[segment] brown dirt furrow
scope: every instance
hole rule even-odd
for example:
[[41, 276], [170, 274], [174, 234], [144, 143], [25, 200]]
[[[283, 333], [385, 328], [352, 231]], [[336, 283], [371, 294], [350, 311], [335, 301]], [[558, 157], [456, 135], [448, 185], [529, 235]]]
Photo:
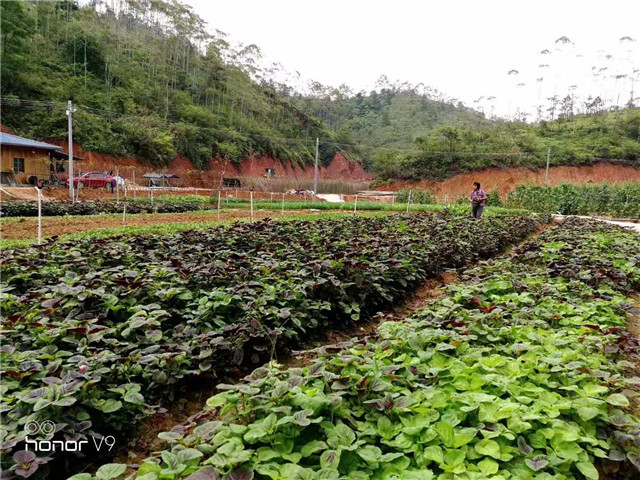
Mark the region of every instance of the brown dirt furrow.
[[[153, 452], [162, 449], [165, 442], [157, 438], [158, 434], [175, 426], [187, 423], [190, 417], [199, 413], [205, 408], [207, 399], [217, 393], [217, 383], [226, 380], [222, 378], [203, 381], [189, 382], [185, 396], [172, 402], [167, 402], [166, 412], [154, 415], [146, 419], [140, 426], [137, 434], [114, 461], [116, 462], [133, 464], [143, 460]], [[376, 338], [379, 324], [384, 321], [399, 321], [411, 315], [425, 306], [429, 301], [442, 295], [444, 286], [457, 282], [457, 274], [453, 272], [445, 272], [437, 278], [428, 280], [402, 303], [394, 308], [380, 313], [367, 322], [360, 323], [344, 330], [330, 330], [323, 338], [312, 343], [309, 349], [302, 351], [294, 351], [289, 355], [277, 360], [286, 368], [306, 365], [316, 357], [320, 348], [334, 345], [338, 346], [342, 343], [357, 338]], [[233, 382], [251, 372], [239, 369], [229, 372], [227, 381]]]
[[[83, 232], [100, 229], [117, 228], [124, 226], [138, 226], [175, 223], [199, 223], [217, 221], [217, 215], [214, 211], [204, 212], [161, 214], [142, 214], [128, 217], [124, 223], [121, 216], [99, 217], [88, 216], [79, 218], [57, 217], [42, 217], [42, 236], [44, 237]], [[19, 220], [0, 224], [1, 233], [4, 240], [17, 240], [37, 238], [37, 218], [26, 217]], [[250, 213], [248, 209], [224, 210], [220, 216], [220, 220], [249, 219]], [[280, 211], [267, 211], [259, 210], [254, 212], [254, 219], [272, 218], [282, 216]], [[304, 210], [285, 210], [285, 216], [294, 215], [302, 215], [322, 213], [331, 213], [330, 211]]]
[[640, 295], [637, 295], [634, 297], [635, 309], [629, 317], [628, 331], [637, 338], [640, 339]]
[[[144, 420], [138, 430], [127, 446], [121, 449], [114, 462], [135, 464], [150, 456], [153, 452], [161, 450], [167, 443], [157, 438], [158, 434], [179, 425], [183, 425], [195, 419], [201, 420], [210, 416], [204, 410], [207, 399], [218, 392], [217, 383], [234, 383], [250, 373], [250, 368], [243, 369], [233, 368], [219, 378], [207, 380], [199, 379], [188, 383], [177, 400], [163, 402], [166, 408], [165, 412], [156, 414]], [[338, 348], [345, 342], [356, 339], [377, 339], [379, 324], [385, 321], [401, 321], [425, 307], [430, 301], [443, 295], [447, 285], [458, 283], [458, 270], [449, 270], [432, 279], [428, 280], [416, 289], [401, 302], [389, 309], [378, 313], [369, 320], [345, 329], [336, 329], [328, 331], [323, 337], [311, 342], [308, 349], [298, 351], [286, 352], [284, 356], [276, 360], [286, 368], [304, 366], [312, 362], [322, 348], [334, 346]], [[522, 242], [536, 235], [546, 227], [542, 227]], [[472, 264], [463, 269], [472, 268]]]

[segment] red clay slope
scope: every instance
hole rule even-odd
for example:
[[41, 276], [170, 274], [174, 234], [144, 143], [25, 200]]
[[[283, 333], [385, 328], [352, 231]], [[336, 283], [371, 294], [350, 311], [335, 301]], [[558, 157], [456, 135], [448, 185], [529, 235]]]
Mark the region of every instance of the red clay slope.
[[[398, 181], [389, 186], [380, 187], [391, 190], [397, 190], [405, 188], [416, 188], [429, 189], [435, 193], [438, 201], [444, 201], [446, 196], [448, 201], [454, 200], [461, 195], [467, 195], [472, 189], [473, 182], [477, 181], [481, 183], [484, 190], [488, 192], [496, 190], [505, 198], [507, 192], [519, 185], [525, 184], [536, 185], [543, 185], [545, 174], [544, 169], [533, 169], [521, 168], [507, 169], [491, 168], [482, 171], [460, 174], [441, 182], [425, 181], [414, 182]], [[599, 163], [591, 166], [559, 166], [550, 168], [550, 186], [566, 183], [575, 184], [602, 183], [615, 183], [636, 182], [640, 181], [640, 168], [603, 163]]]
[[[212, 159], [205, 170], [196, 169], [188, 159], [177, 154], [165, 171], [179, 175], [180, 180], [172, 183], [179, 185], [215, 188], [220, 182], [221, 177], [260, 177], [265, 173], [265, 169], [270, 168], [275, 170], [277, 176], [298, 179], [314, 178], [314, 169], [294, 166], [289, 162], [281, 162], [268, 156], [251, 156], [243, 160], [238, 168], [229, 161]], [[81, 156], [84, 160], [78, 164], [81, 171], [114, 171], [118, 169], [121, 176], [132, 179], [134, 170], [137, 183], [141, 183], [142, 177], [145, 173], [162, 171], [162, 169], [132, 157], [121, 157], [88, 151], [76, 144], [74, 148], [74, 156]], [[370, 173], [366, 172], [360, 163], [348, 161], [339, 151], [328, 167], [320, 167], [319, 176], [321, 180], [341, 180], [347, 182], [370, 181], [374, 178]], [[62, 146], [64, 152], [68, 153], [68, 142], [64, 141], [50, 141]]]

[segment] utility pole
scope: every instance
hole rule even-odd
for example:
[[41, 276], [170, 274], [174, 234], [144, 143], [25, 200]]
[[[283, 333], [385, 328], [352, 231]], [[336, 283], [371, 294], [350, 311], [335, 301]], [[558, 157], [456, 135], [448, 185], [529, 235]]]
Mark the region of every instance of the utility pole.
[[74, 188], [73, 157], [73, 115], [74, 111], [72, 104], [72, 100], [68, 100], [68, 108], [66, 112], [68, 117], [68, 133], [69, 155], [69, 171], [68, 175], [69, 187], [69, 196], [72, 201], [74, 200]]
[[545, 183], [544, 181], [545, 186], [548, 186], [549, 179], [549, 175], [550, 157], [550, 147], [548, 147], [547, 156], [546, 166], [545, 179]]
[[42, 212], [41, 208], [42, 202], [42, 189], [40, 183], [36, 186], [36, 187], [38, 198], [38, 211], [38, 239], [37, 243], [41, 245], [42, 229]]
[[316, 141], [315, 163], [314, 189], [314, 194], [313, 201], [315, 202], [317, 199], [318, 188], [319, 168], [318, 164], [319, 154], [319, 138], [317, 138]]

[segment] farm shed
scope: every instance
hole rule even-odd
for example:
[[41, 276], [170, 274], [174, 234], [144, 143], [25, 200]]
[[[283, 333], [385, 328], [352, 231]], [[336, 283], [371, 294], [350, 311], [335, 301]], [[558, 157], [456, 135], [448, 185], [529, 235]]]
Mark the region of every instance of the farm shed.
[[143, 175], [144, 178], [148, 180], [148, 186], [153, 187], [167, 187], [171, 186], [170, 180], [180, 178], [176, 175], [171, 173], [159, 173], [151, 172]]
[[28, 183], [35, 184], [39, 178], [45, 181], [56, 181], [58, 173], [65, 170], [61, 162], [64, 158], [68, 159], [68, 155], [61, 152], [62, 147], [10, 134], [6, 133], [0, 133], [0, 183], [4, 185], [12, 185]]
[[368, 201], [372, 201], [384, 203], [392, 203], [395, 198], [396, 192], [390, 191], [360, 191], [356, 194], [362, 199]]
[[241, 183], [240, 179], [236, 178], [223, 178], [223, 187], [226, 188], [237, 188], [235, 189], [241, 188]]

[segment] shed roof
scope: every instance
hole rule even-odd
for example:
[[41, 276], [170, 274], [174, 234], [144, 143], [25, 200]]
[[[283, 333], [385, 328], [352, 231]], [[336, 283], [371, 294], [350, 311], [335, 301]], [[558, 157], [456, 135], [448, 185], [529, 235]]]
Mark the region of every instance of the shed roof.
[[0, 132], [0, 145], [6, 145], [48, 150], [62, 150], [62, 147], [21, 137], [16, 135]]
[[158, 173], [150, 172], [152, 173], [147, 173], [143, 175], [144, 178], [157, 179], [161, 179], [164, 177], [165, 179], [176, 178], [180, 178], [176, 175], [171, 173], [161, 174], [163, 173]]
[[[69, 154], [61, 151], [55, 151], [52, 153], [52, 157], [57, 160], [66, 161], [68, 161], [69, 157]], [[79, 157], [74, 155], [73, 157], [74, 161], [82, 161], [85, 160], [81, 157]]]

